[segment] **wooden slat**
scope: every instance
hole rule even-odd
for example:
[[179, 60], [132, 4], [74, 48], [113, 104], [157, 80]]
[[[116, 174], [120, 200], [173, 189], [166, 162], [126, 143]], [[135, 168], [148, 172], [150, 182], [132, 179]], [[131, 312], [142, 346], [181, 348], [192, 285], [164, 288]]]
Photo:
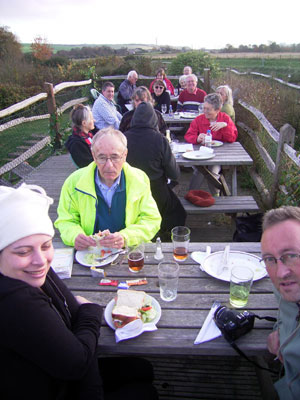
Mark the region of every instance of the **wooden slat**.
[[218, 213], [231, 213], [250, 212], [254, 212], [259, 211], [259, 207], [255, 200], [252, 196], [223, 196], [219, 197], [215, 197], [215, 204], [211, 206], [207, 207], [200, 207], [196, 206], [183, 198], [179, 198], [182, 204], [188, 214], [195, 214]]

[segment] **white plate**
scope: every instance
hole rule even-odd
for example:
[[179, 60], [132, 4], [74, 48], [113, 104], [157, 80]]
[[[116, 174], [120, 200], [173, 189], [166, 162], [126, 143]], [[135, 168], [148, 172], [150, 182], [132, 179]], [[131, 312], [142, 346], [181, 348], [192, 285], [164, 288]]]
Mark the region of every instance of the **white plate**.
[[[75, 255], [77, 262], [84, 266], [89, 267], [93, 266], [96, 267], [100, 266], [104, 266], [111, 263], [112, 262], [118, 257], [118, 254], [113, 254], [115, 252], [119, 250], [119, 249], [114, 248], [100, 247], [95, 247], [84, 250], [78, 250]], [[101, 251], [102, 249], [107, 250], [105, 251], [110, 250], [112, 251], [112, 256], [108, 258], [101, 262], [102, 261], [95, 261], [94, 263], [90, 263], [86, 260], [86, 256], [89, 254], [93, 254], [98, 258], [100, 258]], [[106, 253], [105, 256], [107, 255]]]
[[211, 143], [212, 147], [219, 147], [223, 145], [223, 142], [221, 141], [216, 140], [212, 140], [212, 145]]
[[238, 266], [247, 267], [253, 270], [254, 274], [253, 282], [254, 281], [261, 279], [267, 275], [267, 270], [259, 263], [260, 258], [252, 254], [238, 251], [230, 251], [229, 256], [228, 264], [228, 268], [219, 275], [217, 274], [218, 268], [222, 260], [223, 255], [223, 251], [219, 251], [211, 254], [205, 258], [202, 264], [201, 264], [204, 271], [211, 276], [217, 279], [225, 281], [230, 282], [230, 274], [231, 270], [234, 266]]
[[[107, 305], [104, 312], [104, 316], [105, 320], [110, 327], [114, 330], [116, 329], [113, 323], [112, 314], [113, 307], [115, 306], [115, 299], [112, 299]], [[160, 305], [156, 299], [151, 296], [148, 296], [151, 298], [152, 304], [151, 302], [152, 305], [155, 309], [157, 313], [156, 312], [156, 316], [151, 322], [151, 324], [155, 324], [160, 320], [161, 314], [161, 309]], [[147, 323], [143, 324], [146, 325], [147, 325]]]
[[181, 114], [180, 112], [180, 116], [183, 118], [189, 119], [193, 119], [197, 116], [199, 115], [197, 113], [187, 112], [182, 112]]
[[191, 151], [183, 154], [182, 155], [184, 158], [192, 160], [203, 160], [210, 159], [214, 157], [215, 157], [215, 155], [214, 153], [208, 154], [204, 154], [198, 151]]

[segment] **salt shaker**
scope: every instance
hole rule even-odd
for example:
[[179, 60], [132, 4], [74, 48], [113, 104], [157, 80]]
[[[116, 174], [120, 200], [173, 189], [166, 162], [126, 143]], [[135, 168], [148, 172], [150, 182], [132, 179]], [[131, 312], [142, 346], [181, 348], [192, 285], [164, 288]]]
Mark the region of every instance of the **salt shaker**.
[[156, 252], [154, 256], [154, 257], [156, 260], [160, 260], [164, 258], [162, 251], [161, 239], [158, 237], [156, 240]]

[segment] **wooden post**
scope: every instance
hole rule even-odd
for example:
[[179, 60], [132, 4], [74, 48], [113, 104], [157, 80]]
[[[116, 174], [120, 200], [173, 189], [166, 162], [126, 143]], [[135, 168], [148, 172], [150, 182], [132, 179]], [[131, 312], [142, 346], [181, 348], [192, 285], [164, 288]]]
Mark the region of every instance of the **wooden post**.
[[45, 89], [47, 93], [47, 103], [48, 111], [50, 115], [50, 127], [52, 126], [54, 130], [55, 134], [54, 143], [54, 149], [57, 149], [62, 147], [62, 136], [59, 131], [58, 116], [55, 98], [53, 87], [53, 84], [46, 82], [44, 84]]
[[204, 89], [207, 94], [209, 94], [211, 90], [210, 81], [210, 69], [208, 68], [204, 68]]
[[284, 143], [289, 141], [290, 143], [292, 130], [296, 131], [289, 124], [285, 124], [284, 126], [280, 128], [280, 133], [278, 145], [277, 149], [277, 153], [274, 174], [274, 178], [272, 187], [270, 193], [270, 202], [271, 208], [274, 208], [276, 200], [276, 196], [278, 191], [279, 185], [280, 165], [282, 152], [283, 152]]

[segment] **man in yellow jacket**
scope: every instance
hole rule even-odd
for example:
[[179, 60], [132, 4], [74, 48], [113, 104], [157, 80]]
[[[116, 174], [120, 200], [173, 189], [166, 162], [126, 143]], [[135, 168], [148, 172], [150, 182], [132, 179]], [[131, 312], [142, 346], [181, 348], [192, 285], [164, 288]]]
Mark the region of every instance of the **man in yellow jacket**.
[[142, 241], [150, 241], [160, 228], [161, 218], [156, 203], [151, 194], [149, 179], [144, 172], [126, 163], [127, 149], [127, 139], [121, 132], [110, 127], [100, 131], [94, 136], [91, 149], [94, 160], [91, 164], [72, 173], [66, 180], [62, 188], [58, 208], [58, 218], [54, 223], [60, 232], [62, 240], [66, 245], [73, 246], [78, 250], [83, 250], [90, 246], [95, 246], [96, 242], [90, 235], [107, 229], [110, 233], [101, 240], [101, 245], [108, 247], [121, 248], [125, 245], [134, 245]]

